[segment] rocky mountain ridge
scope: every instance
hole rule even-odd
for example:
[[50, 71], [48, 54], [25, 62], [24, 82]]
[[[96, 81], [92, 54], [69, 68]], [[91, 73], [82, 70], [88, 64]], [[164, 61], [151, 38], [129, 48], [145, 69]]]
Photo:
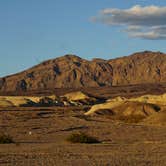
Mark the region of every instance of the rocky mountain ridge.
[[150, 83], [166, 83], [166, 54], [157, 52], [144, 51], [146, 52], [141, 52], [128, 56], [109, 60], [97, 59], [93, 59], [92, 61], [86, 60], [74, 55], [67, 55], [54, 59], [42, 62], [42, 63], [22, 72], [6, 77], [0, 78], [0, 92], [15, 91], [19, 91], [38, 90], [60, 88], [70, 88], [93, 87], [105, 87], [121, 85], [139, 84]]

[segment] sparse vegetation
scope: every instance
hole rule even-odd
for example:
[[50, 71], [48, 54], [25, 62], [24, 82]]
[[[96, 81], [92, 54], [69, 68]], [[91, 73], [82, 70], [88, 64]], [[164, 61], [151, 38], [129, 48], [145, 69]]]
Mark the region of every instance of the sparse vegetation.
[[13, 138], [9, 135], [5, 134], [1, 134], [3, 135], [0, 135], [0, 144], [5, 144], [14, 143], [14, 142]]
[[68, 142], [75, 143], [88, 143], [86, 144], [100, 143], [100, 141], [98, 139], [87, 134], [82, 132], [78, 133], [73, 133], [70, 135], [69, 136], [67, 139]]
[[157, 105], [153, 104], [152, 106], [156, 111], [157, 112], [158, 112], [162, 109]]

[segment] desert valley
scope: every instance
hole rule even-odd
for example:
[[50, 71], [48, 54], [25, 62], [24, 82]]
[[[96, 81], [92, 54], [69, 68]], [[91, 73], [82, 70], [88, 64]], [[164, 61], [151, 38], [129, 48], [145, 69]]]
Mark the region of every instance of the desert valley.
[[62, 166], [66, 165], [99, 166], [166, 166], [166, 62], [166, 54], [159, 52], [144, 51], [129, 56], [108, 60], [100, 59], [86, 60], [74, 55], [66, 55], [58, 58], [45, 61], [25, 71], [12, 75], [0, 78], [0, 165], [5, 166], [34, 166], [38, 165], [49, 166], [57, 165]]

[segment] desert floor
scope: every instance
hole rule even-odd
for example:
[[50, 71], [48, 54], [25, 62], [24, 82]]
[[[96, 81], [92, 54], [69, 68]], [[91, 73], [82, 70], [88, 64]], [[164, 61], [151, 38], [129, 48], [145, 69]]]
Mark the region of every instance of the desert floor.
[[[15, 107], [11, 108], [0, 108], [0, 131], [4, 133], [9, 134], [12, 136], [16, 143], [12, 144], [0, 144], [0, 166], [34, 166], [38, 165], [45, 166], [66, 166], [64, 165], [83, 166], [124, 166], [165, 166], [166, 164], [166, 126], [162, 126], [138, 124], [129, 124], [111, 120], [106, 117], [86, 117], [82, 115], [89, 107], [72, 107], [28, 108], [20, 108]], [[72, 133], [78, 132], [80, 131], [85, 132], [99, 139], [102, 142], [98, 144], [73, 144], [66, 141], [66, 138]]]

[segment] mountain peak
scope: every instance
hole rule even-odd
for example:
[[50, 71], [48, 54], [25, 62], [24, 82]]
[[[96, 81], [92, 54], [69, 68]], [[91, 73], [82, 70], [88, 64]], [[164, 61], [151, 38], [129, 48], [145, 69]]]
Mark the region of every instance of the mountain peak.
[[62, 59], [75, 60], [79, 60], [83, 59], [78, 56], [73, 54], [67, 54], [61, 57], [58, 58]]
[[97, 58], [90, 61], [81, 58], [77, 56], [72, 54], [68, 54], [58, 58], [46, 61], [40, 64], [22, 72], [17, 74], [2, 78], [0, 78], [0, 91], [20, 91], [48, 89], [63, 88], [70, 88], [93, 87], [110, 86], [135, 84], [152, 83], [161, 83], [166, 82], [166, 57], [164, 53], [158, 52], [145, 51], [143, 52], [136, 53], [129, 56], [110, 60], [105, 60]]

